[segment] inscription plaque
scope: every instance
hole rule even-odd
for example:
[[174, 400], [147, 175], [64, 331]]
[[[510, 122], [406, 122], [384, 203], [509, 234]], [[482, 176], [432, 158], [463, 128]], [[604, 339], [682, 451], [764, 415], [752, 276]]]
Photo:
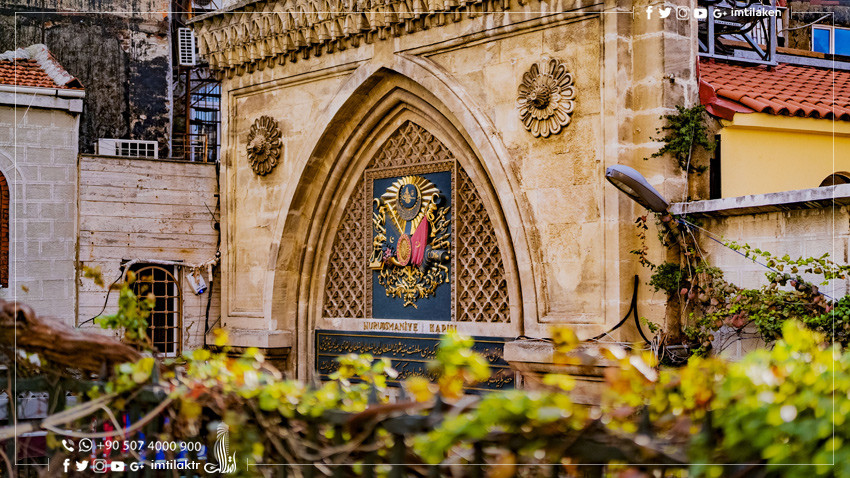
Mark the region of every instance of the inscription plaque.
[[[352, 353], [359, 354], [370, 354], [377, 358], [391, 358], [392, 366], [400, 373], [396, 379], [388, 379], [388, 385], [398, 387], [401, 381], [411, 376], [424, 376], [433, 380], [427, 369], [427, 363], [435, 357], [436, 351], [440, 336], [436, 334], [410, 334], [386, 332], [365, 332], [322, 330], [316, 330], [316, 368], [322, 380], [327, 380], [329, 375], [338, 369], [336, 357]], [[509, 365], [503, 358], [503, 347], [505, 342], [513, 339], [497, 337], [474, 337], [475, 343], [472, 350], [481, 354], [488, 360], [491, 370], [491, 377], [487, 382], [476, 384], [470, 391], [484, 391], [514, 388], [514, 374]]]

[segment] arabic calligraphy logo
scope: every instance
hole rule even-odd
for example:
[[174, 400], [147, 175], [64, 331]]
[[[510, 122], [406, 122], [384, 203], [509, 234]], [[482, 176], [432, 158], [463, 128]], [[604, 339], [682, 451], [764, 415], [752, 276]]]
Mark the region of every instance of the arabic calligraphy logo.
[[206, 473], [215, 473], [230, 474], [236, 472], [236, 464], [235, 453], [229, 455], [229, 429], [228, 425], [222, 422], [217, 426], [217, 436], [214, 451], [214, 455], [218, 465], [210, 463], [205, 464], [204, 468]]
[[429, 180], [420, 176], [405, 176], [393, 182], [382, 196], [373, 200], [373, 252], [369, 262], [370, 268], [380, 271], [377, 281], [385, 288], [387, 296], [404, 299], [404, 307], [411, 306], [417, 308], [415, 301], [435, 295], [438, 284], [449, 282], [449, 270], [447, 264], [449, 260], [450, 230], [449, 208], [438, 188]]

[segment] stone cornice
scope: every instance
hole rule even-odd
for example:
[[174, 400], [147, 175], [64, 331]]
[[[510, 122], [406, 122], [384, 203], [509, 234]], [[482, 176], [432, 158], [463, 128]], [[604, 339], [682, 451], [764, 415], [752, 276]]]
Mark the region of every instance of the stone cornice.
[[[282, 64], [358, 46], [362, 43], [370, 43], [479, 16], [487, 13], [508, 10], [511, 0], [264, 0], [240, 2], [233, 9], [213, 12], [195, 19], [192, 25], [196, 31], [201, 55], [209, 62], [210, 69], [217, 74], [231, 77], [278, 64]], [[519, 5], [524, 5], [527, 1], [521, 0]]]

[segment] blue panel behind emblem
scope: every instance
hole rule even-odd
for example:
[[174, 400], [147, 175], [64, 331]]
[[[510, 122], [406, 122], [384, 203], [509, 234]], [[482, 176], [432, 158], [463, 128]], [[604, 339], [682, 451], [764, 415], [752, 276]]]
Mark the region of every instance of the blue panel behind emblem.
[[[416, 300], [415, 307], [411, 305], [404, 306], [404, 299], [387, 296], [385, 287], [378, 282], [379, 271], [372, 271], [372, 314], [373, 318], [419, 320], [436, 320], [447, 321], [451, 320], [451, 288], [450, 283], [440, 284], [436, 289], [436, 295]], [[446, 207], [449, 207], [448, 218], [453, 217], [451, 171], [433, 173], [417, 175], [429, 180], [439, 189]], [[373, 182], [373, 198], [380, 198], [395, 181], [404, 176], [376, 179]], [[392, 225], [392, 221], [387, 221], [386, 226], [388, 243], [393, 244], [398, 244], [399, 237], [403, 232], [409, 236], [415, 231], [399, 231]], [[449, 277], [451, 277], [451, 261], [445, 265], [449, 268]], [[372, 212], [377, 211], [373, 203]], [[452, 232], [451, 242], [455, 241]]]

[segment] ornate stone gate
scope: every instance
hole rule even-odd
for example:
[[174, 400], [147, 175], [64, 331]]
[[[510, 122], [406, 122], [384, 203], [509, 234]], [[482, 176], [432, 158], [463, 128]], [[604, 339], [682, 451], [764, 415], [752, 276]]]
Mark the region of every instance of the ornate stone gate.
[[[507, 324], [511, 321], [507, 277], [495, 230], [479, 191], [450, 148], [412, 119], [402, 123], [382, 144], [369, 162], [347, 204], [330, 252], [322, 308], [322, 320], [328, 323], [341, 318], [350, 326], [353, 320], [363, 322], [356, 330], [316, 329], [316, 366], [321, 377], [335, 370], [335, 357], [345, 353], [367, 353], [391, 358], [403, 376], [425, 373], [425, 362], [433, 355], [439, 335], [461, 323], [478, 323], [476, 330], [486, 332], [486, 324]], [[513, 377], [501, 355], [502, 337], [479, 337], [477, 348], [488, 356], [497, 374], [484, 388], [498, 388], [512, 384]]]

